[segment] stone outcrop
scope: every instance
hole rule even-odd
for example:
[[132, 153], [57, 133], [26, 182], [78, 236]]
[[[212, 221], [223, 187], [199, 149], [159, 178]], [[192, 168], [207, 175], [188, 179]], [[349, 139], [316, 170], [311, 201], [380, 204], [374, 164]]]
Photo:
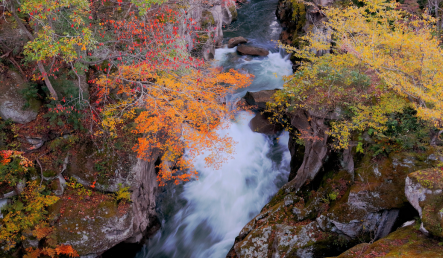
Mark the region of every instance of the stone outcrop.
[[233, 21], [237, 19], [237, 12], [235, 2], [234, 0], [223, 1], [217, 0], [211, 0], [204, 5], [198, 4], [195, 5], [191, 4], [185, 15], [182, 17], [188, 20], [191, 19], [201, 26], [203, 32], [198, 33], [198, 37], [196, 37], [194, 33], [192, 36], [187, 33], [188, 31], [187, 25], [183, 23], [179, 33], [185, 38], [184, 46], [188, 46], [188, 52], [206, 59], [209, 60], [213, 58], [215, 53], [215, 49], [222, 46], [223, 36], [223, 32], [222, 30], [224, 25], [228, 25]]
[[[68, 202], [65, 209], [69, 209], [70, 213], [66, 210], [57, 222], [56, 227], [57, 240], [61, 243], [72, 245], [75, 250], [82, 256], [88, 256], [95, 257], [120, 242], [132, 236], [134, 232], [132, 225], [134, 221], [132, 210], [130, 210], [121, 214], [113, 200], [102, 201], [98, 206], [88, 208], [82, 207], [81, 210]], [[73, 212], [74, 210], [77, 214]]]
[[422, 170], [409, 174], [406, 180], [405, 195], [414, 208], [418, 211], [422, 222], [420, 229], [425, 234], [431, 233], [433, 236], [443, 237], [443, 229], [442, 231], [443, 223], [443, 171], [439, 168], [432, 168], [428, 169]]
[[243, 37], [239, 36], [240, 37], [236, 37], [229, 39], [228, 44], [228, 48], [232, 48], [241, 44], [247, 43], [249, 41]]
[[363, 243], [355, 246], [335, 258], [349, 258], [372, 257], [420, 257], [439, 258], [443, 257], [443, 247], [439, 245], [439, 241], [434, 239], [429, 238], [424, 234], [415, 229], [413, 226], [409, 226], [400, 228], [386, 237], [379, 240], [373, 243]]
[[[122, 242], [131, 243], [137, 243], [153, 234], [160, 226], [155, 209], [155, 201], [158, 185], [155, 168], [155, 163], [156, 159], [149, 161], [141, 159], [135, 159], [130, 171], [126, 177], [126, 181], [132, 191], [131, 198], [131, 203], [124, 206], [117, 206], [113, 199], [109, 199], [109, 195], [104, 195], [104, 201], [100, 202], [97, 207], [88, 207], [79, 206], [74, 202], [70, 203], [70, 199], [65, 200], [65, 196], [62, 197], [64, 213], [55, 225], [57, 228], [58, 240], [62, 243], [71, 244], [82, 256], [95, 257], [116, 245]], [[55, 209], [54, 214], [60, 214], [61, 203], [52, 209]], [[84, 180], [87, 188], [92, 182]]]
[[249, 125], [252, 131], [259, 133], [270, 135], [274, 135], [281, 131], [283, 129], [281, 125], [277, 125], [273, 124], [269, 121], [269, 116], [266, 114], [257, 113], [254, 118], [250, 121]]
[[262, 56], [266, 56], [269, 55], [269, 51], [265, 49], [257, 47], [244, 45], [241, 45], [237, 47], [237, 52], [242, 55]]
[[266, 107], [266, 103], [272, 100], [271, 98], [276, 91], [278, 91], [278, 89], [274, 89], [276, 90], [265, 90], [257, 92], [247, 92], [244, 98], [249, 105], [256, 106], [258, 110], [263, 111]]
[[[291, 164], [293, 173], [289, 181], [263, 209], [260, 213], [242, 229], [227, 257], [327, 257], [339, 254], [363, 240], [368, 242], [384, 238], [405, 220], [400, 214], [403, 209], [409, 205], [405, 193], [405, 181], [408, 175], [415, 171], [435, 166], [438, 162], [435, 151], [431, 149], [423, 153], [392, 153], [387, 157], [375, 161], [371, 155], [364, 155], [355, 161], [352, 147], [339, 152], [329, 149], [326, 139], [327, 121], [341, 117], [341, 112], [324, 113], [300, 110], [286, 114], [295, 128], [306, 137], [302, 142], [290, 138], [289, 147], [292, 157]], [[254, 96], [247, 96], [248, 103], [254, 103]], [[415, 185], [411, 187], [417, 192], [423, 193]], [[367, 138], [367, 142], [373, 141]]]
[[39, 109], [41, 104], [39, 101], [33, 99], [29, 101], [30, 107], [25, 109], [26, 100], [21, 93], [21, 89], [22, 90], [27, 87], [26, 82], [19, 73], [11, 70], [10, 70], [0, 75], [0, 116], [4, 119], [10, 119], [14, 122], [23, 124], [30, 122], [36, 118]]

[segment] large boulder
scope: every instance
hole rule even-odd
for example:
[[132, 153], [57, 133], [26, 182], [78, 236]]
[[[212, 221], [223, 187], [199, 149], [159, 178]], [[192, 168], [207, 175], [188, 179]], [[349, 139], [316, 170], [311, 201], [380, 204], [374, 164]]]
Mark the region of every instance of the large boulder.
[[278, 132], [282, 130], [283, 130], [282, 126], [278, 124], [272, 124], [269, 120], [267, 115], [259, 113], [257, 113], [255, 117], [250, 121], [249, 125], [252, 131], [259, 133], [270, 135], [274, 135]]
[[91, 257], [95, 257], [105, 251], [117, 244], [132, 236], [134, 232], [132, 225], [133, 221], [133, 214], [130, 203], [122, 204], [117, 205], [111, 196], [95, 192], [89, 196], [80, 192], [76, 189], [69, 189], [51, 209], [50, 218], [55, 221], [57, 240], [59, 243], [70, 244], [82, 256], [90, 255]]
[[266, 56], [269, 55], [269, 51], [265, 49], [257, 47], [244, 45], [241, 45], [237, 47], [237, 52], [242, 55], [262, 56]]
[[20, 92], [27, 87], [26, 81], [22, 77], [19, 73], [18, 73], [9, 69], [6, 73], [0, 74], [0, 116], [4, 119], [10, 119], [14, 122], [24, 124], [30, 122], [36, 118], [41, 104], [38, 100], [29, 100], [30, 104], [29, 108], [25, 109], [26, 100]]
[[3, 53], [6, 53], [12, 50], [16, 53], [20, 52], [28, 41], [29, 40], [24, 30], [22, 30], [13, 17], [3, 17], [5, 18], [0, 20], [0, 49], [3, 50]]
[[399, 229], [390, 234], [386, 237], [379, 240], [373, 243], [364, 243], [357, 245], [338, 256], [337, 258], [350, 258], [373, 257], [426, 257], [439, 258], [443, 257], [443, 247], [439, 245], [439, 241], [434, 239], [429, 238], [425, 235], [417, 230], [414, 229], [414, 226], [407, 226]]
[[271, 98], [275, 93], [279, 89], [275, 89], [273, 90], [265, 90], [257, 92], [247, 92], [244, 98], [249, 105], [256, 106], [260, 110], [264, 110], [266, 107], [266, 103], [272, 100]]
[[232, 48], [240, 44], [246, 43], [249, 41], [243, 37], [239, 36], [240, 37], [236, 37], [229, 39], [228, 44], [228, 48]]
[[422, 232], [431, 234], [439, 237], [443, 237], [443, 171], [439, 168], [430, 168], [409, 174], [406, 180], [405, 194], [411, 204], [418, 212], [421, 218], [422, 222], [421, 228]]

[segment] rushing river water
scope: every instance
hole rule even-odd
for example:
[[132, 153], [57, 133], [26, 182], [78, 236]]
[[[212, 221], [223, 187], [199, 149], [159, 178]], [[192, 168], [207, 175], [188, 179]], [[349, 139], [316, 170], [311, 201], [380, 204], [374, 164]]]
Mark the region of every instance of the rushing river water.
[[[218, 170], [206, 167], [204, 161], [204, 154], [193, 163], [199, 173], [199, 179], [177, 185], [168, 185], [158, 198], [158, 212], [162, 222], [162, 227], [135, 258], [217, 258], [225, 257], [239, 232], [261, 209], [286, 181], [289, 173], [290, 154], [287, 147], [288, 139], [287, 133], [272, 137], [253, 132], [247, 125], [254, 115], [246, 112], [240, 112], [234, 121], [230, 121], [230, 128], [218, 132], [223, 135], [228, 135], [237, 141], [235, 155]], [[281, 30], [275, 15], [277, 0], [253, 0], [238, 9], [238, 20], [229, 27], [237, 29], [225, 32], [225, 40], [237, 36], [243, 36], [249, 40], [249, 44], [266, 48], [272, 53], [266, 57], [255, 57], [239, 56], [236, 52], [236, 48], [230, 49], [224, 48], [216, 50], [214, 65], [230, 68], [243, 69], [255, 75], [254, 83], [246, 89], [242, 89], [230, 97], [231, 101], [243, 96], [248, 91], [282, 88], [282, 76], [292, 74], [291, 63], [283, 53], [275, 47], [273, 40], [277, 40]]]

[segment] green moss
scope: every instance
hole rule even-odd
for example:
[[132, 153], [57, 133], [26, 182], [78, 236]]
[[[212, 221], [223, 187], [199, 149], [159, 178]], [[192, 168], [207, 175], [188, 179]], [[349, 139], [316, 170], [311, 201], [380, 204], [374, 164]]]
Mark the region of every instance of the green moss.
[[204, 10], [202, 13], [202, 17], [201, 24], [202, 28], [207, 28], [213, 25], [215, 25], [215, 21], [213, 16], [211, 12], [207, 10]]
[[233, 5], [229, 7], [229, 11], [230, 11], [232, 17], [232, 21], [238, 20], [237, 19], [238, 15], [237, 10], [235, 5]]
[[408, 227], [400, 228], [386, 237], [377, 241], [372, 244], [361, 244], [356, 246], [337, 257], [338, 258], [348, 258], [371, 257], [391, 257], [414, 258], [418, 257], [427, 258], [434, 258], [443, 257], [443, 247], [439, 245], [439, 241], [425, 236], [420, 232], [414, 229], [412, 225]]
[[414, 181], [419, 183], [424, 187], [425, 187], [429, 189], [443, 189], [443, 172], [441, 169], [437, 168], [430, 168], [422, 170], [409, 174], [409, 178], [410, 178]]
[[285, 196], [288, 195], [285, 192], [285, 191], [282, 187], [277, 193], [271, 200], [268, 204], [266, 204], [262, 210], [262, 212], [270, 208], [283, 201]]
[[[108, 241], [113, 241], [106, 238], [107, 233], [104, 229], [113, 225], [117, 219], [125, 214], [120, 212], [116, 203], [109, 196], [94, 192], [89, 200], [80, 200], [73, 189], [69, 189], [60, 201], [61, 206], [52, 207], [52, 213], [59, 211], [63, 211], [56, 225], [56, 229], [57, 238], [60, 243], [69, 243], [82, 255], [94, 252], [94, 248], [101, 246], [106, 246]], [[126, 225], [130, 226], [131, 220], [130, 216], [125, 218]]]
[[57, 172], [52, 170], [46, 170], [43, 172], [43, 176], [46, 177], [53, 177], [57, 175]]
[[363, 158], [356, 164], [355, 174], [356, 182], [351, 188], [351, 193], [356, 194], [366, 191], [377, 193], [379, 198], [367, 198], [367, 202], [378, 209], [389, 209], [402, 207], [407, 201], [404, 191], [406, 177], [412, 172], [431, 167], [436, 165], [436, 161], [427, 159], [433, 152], [419, 153], [400, 152], [402, 153], [391, 153], [388, 157], [384, 157], [375, 162], [369, 153], [365, 154]]

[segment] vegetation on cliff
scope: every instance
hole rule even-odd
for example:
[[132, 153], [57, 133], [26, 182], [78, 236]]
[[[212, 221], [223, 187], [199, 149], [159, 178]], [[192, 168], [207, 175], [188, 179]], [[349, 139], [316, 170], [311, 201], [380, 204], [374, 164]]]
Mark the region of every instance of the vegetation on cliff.
[[363, 133], [368, 130], [373, 134], [382, 136], [387, 132], [395, 114], [400, 114], [412, 108], [420, 126], [436, 131], [430, 141], [434, 144], [442, 129], [442, 106], [443, 72], [439, 64], [443, 61], [443, 55], [440, 38], [433, 36], [440, 29], [436, 27], [437, 20], [425, 13], [417, 14], [409, 13], [399, 8], [399, 3], [383, 1], [362, 1], [360, 5], [350, 5], [346, 8], [328, 7], [323, 12], [327, 19], [323, 24], [328, 30], [321, 31], [313, 30], [303, 37], [304, 47], [299, 49], [288, 46], [283, 46], [301, 60], [299, 69], [293, 75], [286, 78], [284, 89], [275, 95], [275, 103], [270, 105], [270, 109], [280, 107], [290, 111], [299, 108], [309, 110], [323, 117], [336, 113], [331, 122], [331, 130], [327, 133], [333, 137], [337, 148], [344, 149], [348, 147], [353, 132]]
[[[9, 74], [14, 70], [23, 77], [23, 98], [29, 107], [36, 98], [43, 103], [34, 121], [22, 124], [14, 123], [1, 109], [0, 128], [0, 177], [1, 193], [8, 205], [2, 208], [4, 217], [0, 221], [0, 243], [3, 255], [38, 257], [78, 256], [105, 250], [125, 239], [104, 241], [85, 249], [80, 243], [85, 237], [78, 239], [71, 234], [79, 226], [71, 227], [73, 221], [80, 224], [86, 235], [101, 241], [105, 236], [94, 235], [105, 227], [121, 227], [119, 232], [132, 227], [131, 194], [131, 172], [139, 160], [146, 160], [156, 165], [159, 184], [172, 180], [177, 183], [198, 175], [192, 168], [190, 160], [203, 151], [210, 150], [214, 153], [207, 158], [207, 164], [217, 166], [220, 151], [232, 152], [233, 142], [230, 138], [218, 136], [213, 129], [224, 126], [223, 121], [232, 118], [234, 112], [223, 101], [226, 94], [235, 89], [249, 85], [253, 77], [233, 71], [223, 72], [206, 64], [202, 53], [215, 45], [218, 24], [209, 10], [204, 11], [205, 20], [197, 19], [188, 10], [197, 6], [208, 7], [207, 1], [188, 1], [169, 3], [161, 0], [105, 1], [71, 0], [64, 1], [16, 0], [1, 0], [0, 4], [1, 26], [10, 26], [21, 38], [12, 38], [8, 41], [0, 40], [0, 73], [4, 74], [9, 86], [18, 82]], [[98, 213], [96, 221], [88, 227], [83, 225], [86, 217], [94, 219], [94, 212]], [[96, 211], [87, 204], [98, 203], [104, 204]], [[132, 231], [128, 231], [124, 237], [129, 238]], [[177, 173], [181, 168], [186, 173]]]

